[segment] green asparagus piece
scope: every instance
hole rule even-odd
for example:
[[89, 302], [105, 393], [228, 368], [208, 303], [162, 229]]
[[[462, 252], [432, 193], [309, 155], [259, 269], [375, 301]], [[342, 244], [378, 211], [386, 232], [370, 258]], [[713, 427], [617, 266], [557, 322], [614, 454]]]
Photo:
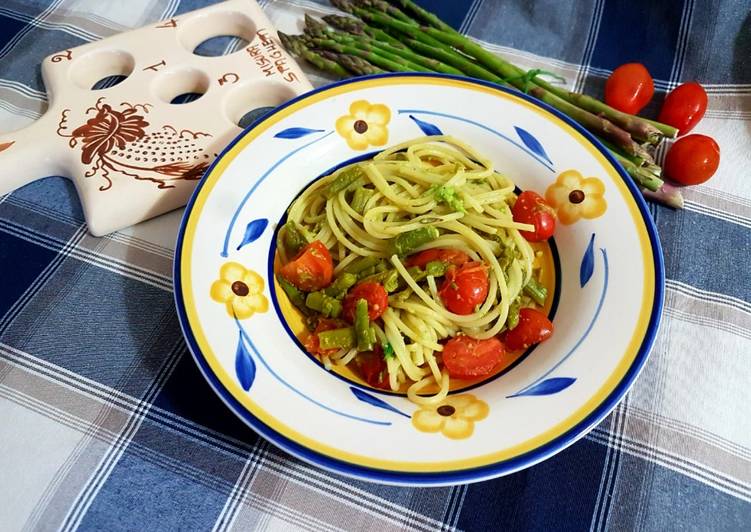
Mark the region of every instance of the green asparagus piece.
[[365, 176], [364, 172], [360, 166], [356, 165], [345, 169], [338, 174], [331, 183], [330, 182], [323, 192], [327, 199], [330, 199], [336, 196], [341, 191], [346, 189], [357, 181]]
[[337, 52], [356, 56], [362, 58], [375, 65], [388, 70], [400, 72], [434, 72], [433, 70], [426, 68], [403, 59], [370, 47], [366, 46], [359, 47], [353, 44], [343, 44], [339, 43], [333, 39], [327, 39], [313, 38], [308, 40], [312, 47], [332, 50]]
[[462, 71], [465, 75], [506, 85], [503, 79], [488, 70], [462, 55], [448, 51], [442, 48], [433, 46], [416, 39], [410, 38], [405, 38], [404, 42], [413, 50], [427, 56], [432, 57], [444, 63], [452, 66]]
[[282, 232], [282, 240], [287, 256], [292, 257], [297, 254], [300, 250], [308, 244], [309, 240], [306, 236], [300, 229], [295, 222], [290, 220], [285, 223]]
[[357, 347], [359, 351], [372, 351], [375, 340], [375, 333], [370, 326], [370, 322], [368, 312], [368, 305], [366, 299], [360, 299], [356, 302], [355, 313], [355, 318], [354, 325], [357, 341]]
[[321, 70], [332, 74], [338, 77], [349, 77], [349, 72], [343, 67], [336, 62], [330, 60], [304, 46], [299, 38], [278, 32], [280, 40], [285, 49], [292, 54], [305, 60]]
[[296, 287], [280, 276], [277, 276], [277, 281], [282, 288], [293, 305], [305, 313], [308, 313], [308, 308], [305, 303], [305, 294]]
[[393, 47], [402, 48], [407, 47], [397, 39], [379, 28], [368, 26], [362, 21], [354, 18], [337, 15], [328, 15], [323, 17], [323, 20], [335, 28], [354, 35], [366, 35], [380, 42], [386, 43]]
[[346, 293], [348, 289], [352, 287], [357, 282], [358, 278], [356, 274], [344, 272], [339, 275], [332, 283], [331, 285], [324, 289], [324, 293], [328, 296], [337, 299], [342, 299]]
[[438, 260], [433, 261], [429, 261], [426, 265], [425, 269], [426, 275], [434, 276], [436, 277], [445, 275], [448, 269], [448, 263]]
[[395, 254], [401, 256], [407, 255], [417, 248], [434, 240], [439, 237], [439, 232], [436, 227], [431, 226], [427, 227], [423, 227], [402, 233], [390, 241], [390, 254]]
[[370, 273], [366, 270], [364, 273], [369, 273], [369, 275], [361, 276], [360, 278], [362, 282], [372, 282], [381, 284], [388, 293], [393, 292], [399, 288], [401, 279], [396, 269], [388, 269], [384, 271]]
[[[431, 65], [423, 65], [424, 62], [431, 63], [431, 60], [423, 58], [406, 50], [394, 49], [385, 44], [377, 43], [363, 37], [357, 37], [346, 34], [335, 33], [326, 36], [342, 45], [349, 46], [353, 46], [361, 50], [374, 53], [389, 60], [417, 70], [421, 68], [426, 68], [430, 71], [435, 71], [434, 66], [438, 66], [440, 63], [433, 60]], [[409, 57], [409, 53], [418, 58], [416, 62], [413, 57]]]
[[320, 348], [324, 350], [333, 349], [350, 349], [355, 346], [356, 340], [355, 330], [351, 327], [344, 327], [346, 328], [335, 329], [319, 332], [318, 336]]
[[518, 298], [510, 304], [506, 324], [508, 330], [514, 329], [519, 323], [520, 309], [520, 299]]
[[321, 52], [321, 55], [330, 59], [335, 60], [346, 69], [356, 75], [361, 76], [377, 74], [386, 72], [386, 71], [378, 67], [359, 57], [346, 54], [337, 54], [328, 50]]
[[383, 260], [375, 256], [365, 256], [354, 261], [345, 268], [344, 267], [344, 272], [358, 275], [362, 272], [370, 268], [374, 268], [374, 267]]
[[456, 75], [463, 75], [462, 71], [431, 57], [416, 53], [408, 48], [399, 48], [366, 36], [358, 36], [324, 29], [320, 27], [320, 23], [316, 23], [315, 29], [308, 31], [312, 36], [325, 36], [343, 45], [354, 46], [365, 51], [371, 51], [388, 59], [411, 67], [415, 65], [424, 67], [433, 71]]
[[373, 195], [375, 193], [374, 190], [363, 187], [358, 187], [354, 192], [352, 200], [350, 205], [352, 208], [354, 210], [360, 214], [363, 214], [366, 205], [368, 201]]
[[341, 301], [327, 295], [321, 291], [308, 293], [305, 303], [307, 307], [320, 313], [327, 317], [336, 318], [340, 315], [342, 308]]
[[626, 171], [640, 186], [652, 191], [656, 191], [664, 184], [663, 180], [656, 176], [648, 170], [638, 167], [634, 164], [625, 156], [620, 154], [618, 151], [610, 150], [612, 155], [616, 158]]
[[530, 277], [529, 281], [524, 287], [524, 293], [531, 297], [534, 302], [538, 305], [543, 306], [545, 302], [547, 295], [547, 288], [536, 280], [534, 277]]
[[406, 14], [396, 7], [391, 5], [384, 0], [357, 0], [357, 3], [361, 6], [367, 8], [372, 8], [383, 12], [401, 21], [412, 24], [416, 24], [411, 17]]

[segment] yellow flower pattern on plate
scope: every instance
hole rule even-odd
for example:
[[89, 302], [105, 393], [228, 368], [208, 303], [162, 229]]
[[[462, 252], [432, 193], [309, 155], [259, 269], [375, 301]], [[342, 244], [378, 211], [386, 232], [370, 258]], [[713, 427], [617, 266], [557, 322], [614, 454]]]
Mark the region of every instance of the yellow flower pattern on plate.
[[470, 394], [451, 395], [442, 401], [434, 405], [425, 405], [413, 413], [412, 420], [413, 426], [423, 432], [435, 433], [440, 431], [445, 436], [452, 439], [465, 439], [472, 435], [475, 423], [487, 417], [489, 410], [488, 405], [483, 401]]
[[268, 299], [263, 295], [264, 281], [260, 275], [236, 262], [227, 262], [220, 269], [220, 278], [213, 283], [210, 290], [211, 297], [214, 301], [225, 304], [227, 312], [230, 316], [235, 316], [239, 319], [247, 319], [257, 312], [262, 313], [267, 311], [269, 306]]
[[594, 177], [584, 178], [581, 173], [575, 170], [567, 170], [560, 174], [554, 183], [547, 188], [545, 195], [545, 199], [555, 210], [560, 221], [564, 224], [568, 225], [576, 222], [582, 218], [589, 219], [594, 219], [604, 214], [607, 208], [607, 203], [604, 197], [605, 188], [602, 181]]
[[336, 130], [347, 142], [350, 148], [354, 150], [363, 150], [370, 146], [384, 146], [388, 139], [388, 125], [391, 115], [389, 108], [382, 104], [371, 104], [365, 100], [357, 100], [350, 105], [349, 114], [339, 117], [336, 122]]

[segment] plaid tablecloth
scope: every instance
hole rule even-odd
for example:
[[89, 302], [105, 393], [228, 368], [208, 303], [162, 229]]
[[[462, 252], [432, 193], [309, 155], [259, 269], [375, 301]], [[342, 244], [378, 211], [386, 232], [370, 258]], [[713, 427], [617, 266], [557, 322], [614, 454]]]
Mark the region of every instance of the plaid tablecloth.
[[[0, 529], [194, 530], [206, 529], [337, 530], [484, 530], [493, 529], [738, 530], [751, 528], [751, 122], [751, 17], [749, 0], [587, 0], [564, 2], [554, 0], [423, 1], [459, 29], [528, 66], [552, 65], [576, 89], [598, 94], [612, 68], [635, 59], [647, 65], [657, 84], [653, 113], [667, 90], [684, 80], [699, 79], [708, 90], [711, 108], [696, 131], [714, 136], [723, 150], [720, 171], [708, 184], [685, 190], [686, 208], [679, 212], [651, 205], [662, 241], [668, 277], [665, 313], [657, 344], [639, 381], [613, 414], [577, 444], [541, 464], [504, 478], [471, 485], [424, 489], [381, 486], [339, 477], [295, 460], [259, 438], [223, 406], [200, 375], [182, 340], [173, 305], [170, 269], [179, 211], [100, 239], [88, 236], [73, 185], [53, 176], [0, 198]], [[135, 0], [117, 3], [88, 0], [4, 0], [0, 5], [0, 131], [24, 126], [44, 112], [46, 98], [39, 74], [39, 61], [47, 54], [200, 7], [204, 0]], [[304, 10], [317, 14], [331, 9], [322, 3], [276, 0], [264, 7], [281, 30], [295, 31]], [[316, 85], [327, 81], [311, 73]]]

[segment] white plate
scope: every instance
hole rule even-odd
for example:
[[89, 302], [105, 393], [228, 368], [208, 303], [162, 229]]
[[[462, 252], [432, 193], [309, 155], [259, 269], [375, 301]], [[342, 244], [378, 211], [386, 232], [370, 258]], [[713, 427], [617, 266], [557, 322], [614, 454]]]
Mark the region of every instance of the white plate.
[[[482, 82], [445, 76], [412, 74], [378, 76], [346, 81], [308, 93], [275, 110], [240, 135], [215, 162], [188, 205], [180, 232], [175, 262], [176, 301], [183, 331], [199, 367], [215, 391], [237, 415], [270, 441], [298, 457], [334, 471], [375, 481], [403, 484], [435, 485], [476, 481], [514, 472], [553, 455], [582, 436], [611, 411], [633, 382], [649, 354], [660, 319], [664, 285], [663, 261], [656, 232], [640, 193], [599, 143], [572, 121], [529, 97]], [[435, 131], [458, 137], [492, 159], [496, 168], [521, 187], [556, 197], [559, 222], [551, 248], [557, 271], [552, 309], [555, 334], [485, 383], [449, 396], [457, 410], [445, 431], [425, 432], [425, 419], [436, 418], [402, 396], [377, 392], [325, 370], [302, 350], [281, 314], [289, 303], [274, 289], [273, 274], [275, 231], [292, 199], [313, 180], [343, 163], [378, 150], [375, 146], [351, 148], [351, 130], [336, 127], [337, 119], [353, 112], [370, 123], [371, 143], [391, 145]], [[223, 276], [228, 283], [243, 279], [251, 291], [240, 304], [253, 314], [238, 321], [226, 307], [236, 296], [231, 292], [211, 295], [212, 285]], [[569, 192], [584, 190], [585, 202], [571, 204]]]

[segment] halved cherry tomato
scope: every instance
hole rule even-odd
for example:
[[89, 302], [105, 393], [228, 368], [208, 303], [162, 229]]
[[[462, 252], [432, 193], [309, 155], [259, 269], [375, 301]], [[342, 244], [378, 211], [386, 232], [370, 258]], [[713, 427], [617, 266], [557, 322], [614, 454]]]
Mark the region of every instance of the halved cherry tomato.
[[697, 134], [692, 134], [677, 140], [671, 147], [667, 153], [664, 166], [665, 174], [672, 180], [683, 185], [694, 185], [706, 182], [716, 171], [719, 165], [720, 157], [720, 149], [716, 142], [710, 137]]
[[664, 102], [657, 121], [670, 125], [679, 129], [679, 135], [684, 135], [694, 128], [704, 115], [707, 107], [708, 100], [706, 92], [700, 84], [696, 82], [689, 82], [679, 86], [667, 95]]
[[428, 262], [437, 261], [445, 262], [456, 266], [460, 266], [469, 261], [470, 257], [464, 252], [459, 250], [448, 248], [432, 248], [412, 255], [406, 260], [406, 265], [410, 267], [417, 267], [424, 268]]
[[544, 198], [535, 192], [531, 191], [524, 191], [518, 197], [512, 209], [513, 221], [534, 225], [536, 229], [532, 232], [528, 231], [520, 231], [521, 235], [527, 240], [531, 242], [537, 242], [546, 240], [552, 236], [555, 230], [555, 218], [552, 208], [545, 202]]
[[487, 265], [481, 262], [468, 262], [457, 268], [450, 268], [447, 272], [439, 291], [441, 299], [448, 310], [456, 314], [466, 315], [474, 312], [476, 307], [484, 302], [489, 290], [489, 280], [487, 270]]
[[328, 250], [322, 242], [315, 240], [306, 246], [290, 261], [280, 268], [280, 275], [298, 288], [305, 291], [314, 291], [328, 286], [331, 282], [333, 275], [333, 261]]
[[356, 362], [360, 373], [363, 379], [371, 386], [382, 389], [389, 389], [390, 387], [386, 363], [383, 356], [383, 352], [381, 346], [377, 343], [373, 351], [365, 352], [361, 352], [357, 355]]
[[499, 339], [494, 337], [482, 341], [461, 335], [450, 339], [444, 346], [442, 353], [443, 364], [451, 377], [469, 379], [488, 375], [502, 360], [505, 353], [505, 346]]
[[371, 321], [377, 319], [382, 316], [388, 306], [388, 295], [383, 286], [378, 283], [372, 282], [364, 282], [355, 286], [348, 294], [345, 298], [343, 304], [343, 317], [350, 322], [354, 322], [355, 310], [358, 299], [365, 299], [368, 304], [368, 314]]
[[539, 343], [549, 338], [553, 333], [554, 328], [552, 323], [545, 314], [535, 309], [529, 308], [522, 308], [520, 311], [519, 321], [516, 327], [505, 333], [504, 340], [507, 347], [512, 351], [523, 350], [534, 344]]
[[311, 354], [321, 356], [330, 355], [336, 353], [338, 349], [321, 350], [318, 334], [324, 331], [340, 328], [346, 326], [341, 320], [324, 319], [319, 320], [314, 331], [309, 334], [305, 339], [304, 344], [305, 349]]
[[635, 114], [642, 110], [651, 99], [654, 93], [654, 86], [653, 79], [644, 65], [637, 63], [627, 63], [616, 68], [607, 80], [605, 88], [605, 101], [609, 106], [626, 113]]

